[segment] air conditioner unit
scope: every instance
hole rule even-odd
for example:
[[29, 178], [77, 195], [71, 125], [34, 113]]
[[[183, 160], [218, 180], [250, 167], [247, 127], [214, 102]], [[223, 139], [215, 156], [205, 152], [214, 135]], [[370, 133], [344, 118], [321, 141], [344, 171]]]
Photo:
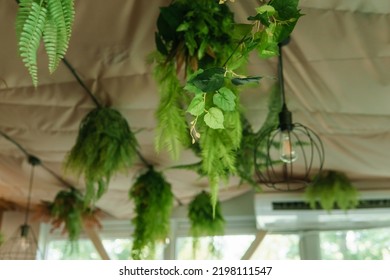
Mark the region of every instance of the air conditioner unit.
[[294, 193], [290, 192], [282, 193], [260, 193], [255, 195], [255, 210], [257, 226], [260, 229], [272, 231], [320, 230], [357, 229], [390, 226], [390, 191], [362, 191], [360, 195], [358, 208], [346, 211], [336, 209], [329, 212], [322, 209], [311, 209], [305, 201], [303, 193]]

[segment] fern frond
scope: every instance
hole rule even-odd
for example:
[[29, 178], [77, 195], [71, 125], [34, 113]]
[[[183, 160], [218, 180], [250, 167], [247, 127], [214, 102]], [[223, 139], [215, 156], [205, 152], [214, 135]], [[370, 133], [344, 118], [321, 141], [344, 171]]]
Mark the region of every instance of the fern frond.
[[59, 63], [64, 56], [67, 50], [69, 42], [71, 30], [71, 25], [72, 27], [74, 17], [73, 0], [48, 0], [48, 19], [46, 23], [46, 27], [43, 36], [47, 53], [49, 58], [49, 69], [50, 73], [53, 73], [57, 67]]
[[39, 47], [45, 25], [47, 14], [47, 10], [44, 6], [44, 1], [40, 1], [39, 4], [34, 1], [27, 0], [25, 1], [21, 1], [17, 16], [17, 33], [19, 45], [19, 51], [23, 61], [31, 76], [34, 86], [37, 86], [38, 81], [37, 72], [37, 51]]
[[183, 146], [188, 146], [190, 142], [188, 128], [185, 117], [185, 114], [180, 104], [181, 95], [183, 95], [183, 88], [181, 87], [175, 71], [173, 63], [169, 63], [163, 67], [161, 65], [157, 66], [154, 73], [160, 84], [160, 95], [161, 97], [158, 109], [156, 115], [158, 121], [157, 128], [157, 132], [155, 140], [155, 147], [158, 152], [165, 148], [171, 153], [173, 159], [177, 159], [179, 157], [180, 151]]

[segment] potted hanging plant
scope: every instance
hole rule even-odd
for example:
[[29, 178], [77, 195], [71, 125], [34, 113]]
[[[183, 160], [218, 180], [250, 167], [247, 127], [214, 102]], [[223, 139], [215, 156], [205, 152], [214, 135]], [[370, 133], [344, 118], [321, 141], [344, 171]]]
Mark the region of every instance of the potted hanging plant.
[[317, 209], [321, 208], [330, 212], [333, 209], [341, 209], [346, 211], [355, 208], [358, 204], [358, 192], [345, 174], [337, 171], [330, 170], [328, 171], [324, 171], [317, 176], [310, 185], [306, 188], [305, 193], [306, 200], [312, 209]]
[[[192, 243], [194, 258], [199, 245], [199, 237], [213, 237], [219, 235], [224, 235], [225, 221], [222, 214], [220, 203], [218, 201], [214, 209], [211, 203], [210, 193], [203, 191], [196, 196], [195, 196], [188, 206], [188, 216], [190, 223], [190, 233], [193, 239], [193, 243]], [[213, 242], [214, 241], [210, 241], [209, 247], [211, 252], [214, 253], [216, 252]]]
[[164, 242], [168, 236], [170, 227], [170, 219], [173, 206], [173, 194], [171, 189], [171, 185], [167, 182], [162, 174], [154, 170], [154, 167], [149, 167], [147, 171], [139, 176], [134, 183], [129, 192], [129, 198], [135, 203], [135, 217], [131, 220], [135, 228], [133, 234], [133, 244], [131, 252], [132, 259], [150, 259], [154, 257], [155, 250], [157, 242]]
[[84, 198], [80, 192], [74, 188], [70, 190], [64, 190], [59, 192], [56, 196], [53, 202], [44, 202], [38, 207], [37, 214], [42, 220], [51, 224], [51, 232], [59, 228], [63, 234], [67, 234], [68, 240], [72, 242], [77, 241], [84, 226], [96, 228], [102, 228], [99, 219], [99, 212], [89, 207], [85, 206]]
[[111, 178], [116, 172], [128, 170], [132, 165], [137, 154], [138, 143], [125, 118], [117, 110], [110, 108], [98, 107], [87, 114], [80, 124], [79, 133], [75, 144], [69, 153], [65, 161], [65, 169], [73, 172], [79, 176], [83, 174], [86, 186], [85, 201], [86, 205], [90, 206], [106, 192]]
[[[256, 15], [248, 18], [250, 24], [236, 24], [233, 14], [225, 4], [214, 0], [188, 1], [175, 0], [167, 7], [161, 8], [157, 23], [156, 44], [157, 50], [153, 55], [155, 66], [155, 77], [158, 83], [160, 95], [160, 103], [157, 113], [158, 124], [156, 138], [156, 150], [167, 148], [176, 159], [181, 147], [188, 147], [198, 141], [202, 172], [209, 180], [212, 205], [216, 204], [219, 185], [221, 180], [227, 180], [232, 174], [243, 174], [242, 169], [247, 167], [240, 166], [240, 172], [237, 171], [236, 154], [240, 148], [243, 134], [241, 105], [239, 93], [241, 85], [260, 81], [260, 77], [250, 77], [233, 72], [246, 66], [249, 53], [254, 50], [258, 51], [261, 57], [270, 57], [278, 54], [278, 43], [284, 40], [292, 31], [297, 21], [301, 15], [297, 7], [298, 1], [288, 1], [275, 0], [256, 8]], [[187, 80], [186, 85], [182, 80]]]

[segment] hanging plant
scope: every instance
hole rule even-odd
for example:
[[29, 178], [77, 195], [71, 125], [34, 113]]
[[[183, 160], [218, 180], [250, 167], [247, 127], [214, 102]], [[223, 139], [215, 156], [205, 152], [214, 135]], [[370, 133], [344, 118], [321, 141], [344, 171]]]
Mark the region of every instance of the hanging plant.
[[186, 75], [194, 72], [200, 67], [209, 67], [222, 64], [232, 52], [234, 48], [233, 40], [231, 31], [234, 23], [233, 15], [226, 5], [218, 5], [217, 1], [209, 0], [191, 1], [175, 0], [167, 7], [161, 7], [157, 24], [156, 43], [157, 51], [152, 55], [156, 64], [154, 74], [159, 86], [160, 102], [157, 112], [158, 126], [157, 124], [156, 148], [157, 152], [164, 148], [169, 149], [174, 159], [178, 158], [181, 148], [190, 146], [190, 141], [184, 108], [188, 105], [188, 95], [184, 90], [182, 80]]
[[132, 164], [137, 154], [137, 149], [138, 145], [136, 139], [129, 126], [127, 121], [117, 110], [110, 108], [96, 108], [86, 115], [81, 123], [76, 143], [66, 158], [65, 169], [75, 172], [79, 176], [83, 173], [86, 185], [85, 202], [88, 206], [101, 197], [106, 192], [111, 177], [118, 171], [126, 171]]
[[74, 19], [74, 0], [18, 0], [19, 6], [16, 19], [16, 30], [20, 55], [32, 78], [35, 87], [38, 83], [37, 51], [40, 45], [42, 38], [49, 60], [49, 70], [52, 74], [56, 69], [59, 63], [64, 56], [67, 50], [71, 34], [72, 27]]
[[[301, 15], [297, 7], [298, 1], [275, 0], [256, 8], [257, 14], [248, 18], [251, 24], [235, 24], [232, 11], [225, 5], [213, 0], [191, 1], [181, 1], [177, 0], [167, 7], [162, 8], [157, 24], [156, 42], [157, 52], [154, 56], [156, 64], [155, 77], [159, 84], [161, 99], [157, 113], [158, 123], [156, 142], [157, 151], [164, 147], [172, 152], [174, 159], [178, 156], [181, 146], [188, 147], [190, 135], [193, 144], [199, 141], [202, 174], [208, 176], [211, 192], [212, 206], [216, 204], [220, 181], [228, 179], [231, 174], [237, 173], [236, 155], [241, 146], [243, 132], [241, 107], [239, 93], [241, 85], [260, 82], [261, 77], [240, 75], [234, 72], [246, 65], [250, 51], [257, 50], [262, 58], [278, 55], [278, 43], [287, 38]], [[182, 87], [179, 76], [182, 72], [187, 78], [186, 86]], [[184, 116], [184, 111], [191, 115], [190, 123], [187, 123], [188, 117]]]
[[164, 242], [168, 236], [169, 232], [170, 218], [173, 206], [173, 195], [170, 184], [166, 181], [161, 173], [157, 172], [151, 167], [146, 172], [138, 177], [129, 192], [129, 198], [134, 201], [135, 207], [135, 216], [132, 221], [135, 227], [133, 235], [133, 245], [131, 253], [133, 259], [144, 259], [153, 258], [157, 242]]
[[[193, 239], [193, 250], [194, 255], [198, 247], [199, 243], [199, 238], [203, 236], [215, 236], [224, 234], [225, 223], [219, 201], [216, 205], [214, 210], [210, 200], [210, 193], [203, 191], [192, 200], [188, 207], [188, 217], [190, 221], [191, 226], [190, 233]], [[213, 253], [215, 250], [211, 241], [210, 248]]]
[[62, 233], [68, 235], [68, 239], [72, 242], [77, 241], [84, 226], [101, 228], [101, 224], [100, 224], [97, 211], [85, 206], [84, 198], [80, 192], [75, 189], [60, 191], [56, 196], [53, 202], [43, 202], [37, 210], [37, 214], [42, 219], [50, 223], [52, 227], [51, 231], [58, 229], [62, 229]]
[[4, 237], [2, 233], [0, 231], [0, 247], [4, 241]]
[[336, 208], [344, 210], [353, 209], [358, 205], [358, 192], [344, 173], [335, 171], [324, 171], [314, 178], [314, 183], [305, 189], [305, 196], [307, 201], [312, 209], [316, 209], [321, 208], [330, 211]]

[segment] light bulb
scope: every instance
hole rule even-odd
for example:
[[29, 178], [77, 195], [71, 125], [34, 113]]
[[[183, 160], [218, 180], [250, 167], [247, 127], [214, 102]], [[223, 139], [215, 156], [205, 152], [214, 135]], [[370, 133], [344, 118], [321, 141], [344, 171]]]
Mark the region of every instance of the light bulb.
[[21, 236], [19, 240], [18, 243], [19, 241], [19, 246], [23, 251], [27, 251], [29, 249], [30, 245], [28, 240], [26, 236], [22, 236], [22, 238]]
[[281, 132], [280, 147], [280, 158], [283, 162], [287, 163], [291, 163], [295, 161], [297, 158], [297, 154], [292, 143], [289, 131], [286, 130]]

